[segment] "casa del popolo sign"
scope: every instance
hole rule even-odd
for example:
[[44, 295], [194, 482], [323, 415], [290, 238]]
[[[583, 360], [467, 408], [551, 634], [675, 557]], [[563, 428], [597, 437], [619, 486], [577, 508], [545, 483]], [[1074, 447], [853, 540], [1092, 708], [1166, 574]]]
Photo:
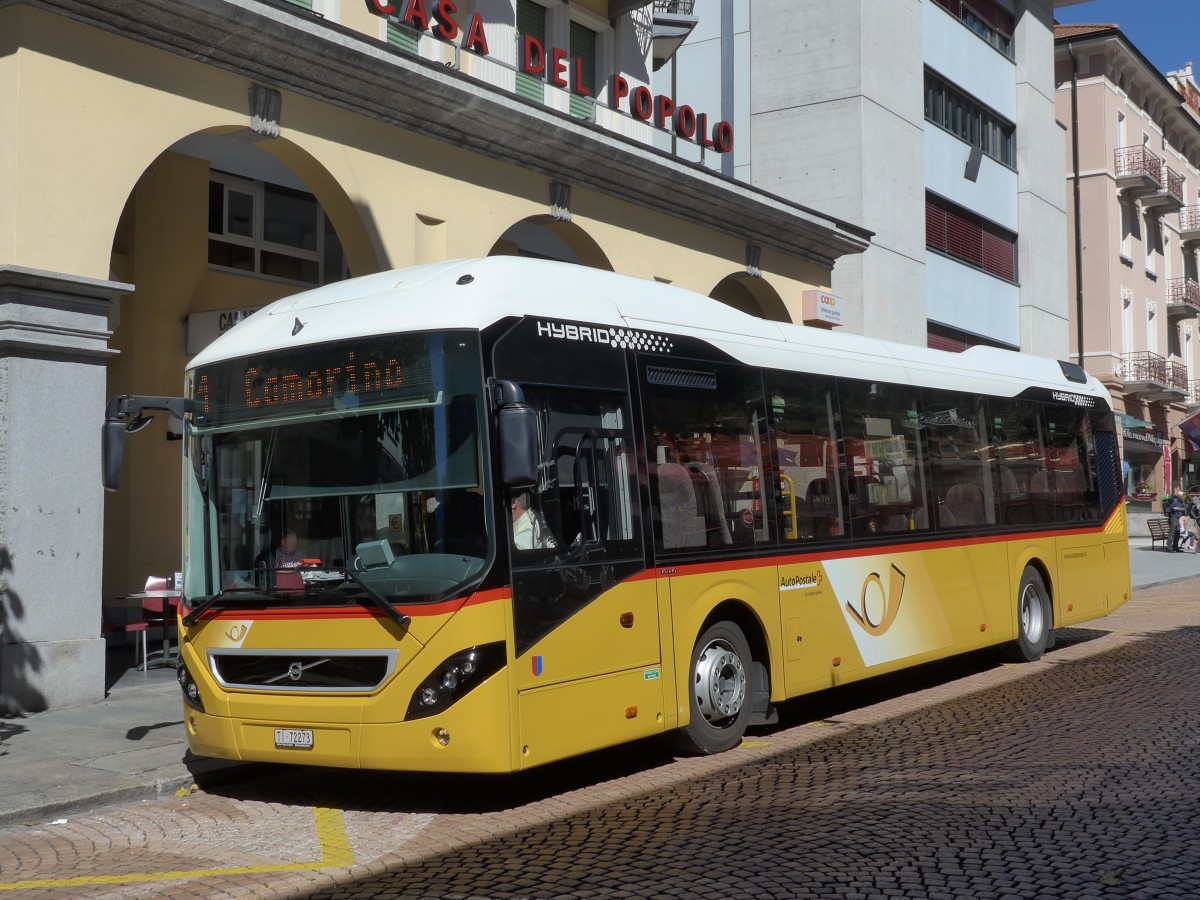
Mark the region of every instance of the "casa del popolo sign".
[[[610, 82], [609, 104], [613, 109], [626, 112], [634, 118], [674, 132], [679, 137], [722, 154], [733, 150], [733, 128], [729, 122], [719, 121], [711, 125], [707, 114], [697, 112], [689, 105], [677, 105], [671, 96], [654, 94], [645, 86], [631, 87], [627, 79], [615, 73]], [[490, 55], [483, 19], [478, 12], [472, 14], [465, 28], [459, 26], [457, 4], [451, 0], [366, 0], [372, 12], [449, 42], [461, 41], [461, 48], [485, 56]], [[546, 48], [534, 37], [523, 35], [517, 67], [519, 71], [581, 96], [591, 97], [592, 93], [582, 81], [582, 60], [557, 47]]]

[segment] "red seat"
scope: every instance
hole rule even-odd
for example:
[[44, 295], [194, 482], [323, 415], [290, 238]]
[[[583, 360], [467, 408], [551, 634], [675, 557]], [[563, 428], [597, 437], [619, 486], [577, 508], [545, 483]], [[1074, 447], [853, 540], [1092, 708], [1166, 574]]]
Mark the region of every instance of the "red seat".
[[[147, 635], [149, 624], [144, 618], [129, 622], [115, 622], [111, 620], [106, 609], [102, 606], [102, 635], [115, 634], [135, 634], [135, 664], [138, 669], [145, 669], [147, 658]], [[138, 656], [140, 646], [140, 663]]]

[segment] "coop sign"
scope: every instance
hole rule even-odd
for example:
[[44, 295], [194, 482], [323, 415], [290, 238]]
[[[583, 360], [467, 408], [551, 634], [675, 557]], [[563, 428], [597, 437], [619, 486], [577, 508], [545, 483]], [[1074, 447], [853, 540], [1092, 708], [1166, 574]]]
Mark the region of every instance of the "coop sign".
[[[633, 118], [672, 132], [678, 137], [719, 153], [731, 153], [734, 145], [733, 126], [727, 121], [711, 122], [707, 113], [698, 113], [689, 105], [676, 103], [673, 97], [663, 94], [655, 95], [644, 85], [632, 86], [624, 76], [614, 73], [608, 86], [607, 102], [612, 109], [627, 113]], [[456, 43], [463, 49], [484, 56], [491, 55], [482, 15], [476, 11], [462, 26], [458, 6], [453, 0], [368, 0], [368, 8], [374, 13], [447, 42]], [[533, 36], [521, 34], [516, 70], [583, 97], [593, 97], [593, 92], [584, 76], [583, 60], [558, 47], [548, 47]]]

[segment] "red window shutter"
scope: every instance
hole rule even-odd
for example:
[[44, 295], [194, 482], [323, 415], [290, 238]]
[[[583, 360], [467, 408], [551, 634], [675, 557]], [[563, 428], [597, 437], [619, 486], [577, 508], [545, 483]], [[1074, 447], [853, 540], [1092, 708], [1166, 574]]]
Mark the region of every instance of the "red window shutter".
[[926, 202], [926, 236], [927, 246], [931, 248], [944, 251], [948, 250], [946, 231], [946, 211], [942, 208], [931, 198], [927, 197]]
[[1015, 240], [1008, 236], [985, 231], [982, 235], [983, 247], [983, 268], [988, 272], [1010, 281], [1015, 281]]
[[931, 330], [927, 334], [927, 346], [932, 349], [935, 349], [958, 353], [967, 349], [968, 345], [965, 341], [953, 338], [949, 336], [936, 333]]
[[948, 252], [952, 255], [977, 266], [982, 266], [983, 262], [982, 228], [978, 224], [969, 220], [953, 210], [947, 210], [947, 222]]

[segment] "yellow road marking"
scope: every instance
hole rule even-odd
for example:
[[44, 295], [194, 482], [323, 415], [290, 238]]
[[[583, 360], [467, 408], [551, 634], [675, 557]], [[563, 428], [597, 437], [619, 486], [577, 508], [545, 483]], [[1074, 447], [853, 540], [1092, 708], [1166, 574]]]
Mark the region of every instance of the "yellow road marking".
[[263, 865], [148, 873], [132, 873], [121, 875], [104, 875], [57, 879], [39, 879], [16, 882], [0, 883], [0, 891], [39, 888], [103, 885], [181, 880], [200, 877], [309, 871], [331, 868], [345, 868], [353, 865], [355, 861], [353, 850], [341, 811], [337, 809], [318, 807], [313, 812], [321, 854], [320, 861], [285, 864]]
[[742, 748], [753, 748], [770, 746], [770, 741], [747, 741], [743, 740], [739, 747]]

